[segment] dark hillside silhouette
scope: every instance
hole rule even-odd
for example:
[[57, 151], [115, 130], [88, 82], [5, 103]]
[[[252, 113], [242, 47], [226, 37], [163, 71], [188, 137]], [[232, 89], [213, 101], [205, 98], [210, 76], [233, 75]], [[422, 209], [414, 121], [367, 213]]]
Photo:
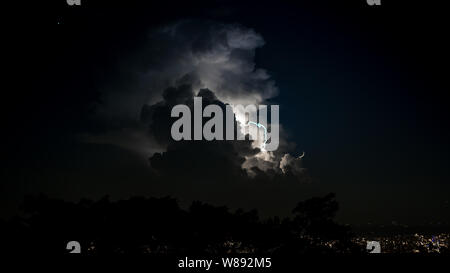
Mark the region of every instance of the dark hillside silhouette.
[[351, 243], [351, 234], [348, 228], [338, 224], [333, 220], [339, 206], [333, 193], [323, 197], [318, 197], [299, 202], [293, 210], [293, 216], [289, 218], [272, 217], [264, 220], [260, 219], [256, 210], [246, 211], [239, 209], [233, 212], [223, 206], [219, 207], [196, 201], [186, 210], [180, 208], [176, 200], [170, 197], [157, 198], [134, 197], [127, 200], [111, 201], [107, 196], [97, 201], [83, 199], [75, 203], [49, 198], [43, 195], [25, 198], [22, 207], [25, 216], [15, 218], [7, 222], [1, 222], [2, 249], [8, 252], [33, 252], [36, 245], [41, 253], [66, 253], [65, 244], [72, 240], [79, 241], [83, 248], [81, 252], [92, 254], [122, 253], [129, 254], [144, 254], [148, 253], [161, 254], [219, 254], [242, 253], [258, 254], [309, 253], [339, 253], [360, 252], [360, 249]]

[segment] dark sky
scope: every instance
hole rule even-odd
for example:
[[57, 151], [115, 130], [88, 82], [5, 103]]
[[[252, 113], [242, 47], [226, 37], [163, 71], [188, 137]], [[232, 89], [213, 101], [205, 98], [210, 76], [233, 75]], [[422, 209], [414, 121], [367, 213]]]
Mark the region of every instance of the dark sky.
[[[339, 220], [346, 223], [388, 223], [423, 224], [449, 221], [449, 167], [448, 48], [446, 11], [440, 4], [421, 1], [383, 1], [381, 6], [368, 6], [364, 0], [344, 1], [298, 1], [294, 3], [274, 1], [188, 1], [138, 4], [132, 1], [82, 1], [81, 7], [70, 7], [62, 0], [11, 8], [10, 45], [6, 63], [13, 83], [6, 88], [2, 107], [4, 150], [1, 178], [1, 215], [11, 216], [25, 194], [45, 193], [51, 196], [73, 200], [83, 197], [96, 198], [108, 194], [115, 198], [126, 198], [132, 195], [173, 195], [183, 203], [195, 199], [236, 207], [256, 207], [265, 215], [289, 213], [297, 201], [334, 191], [340, 204]], [[214, 29], [219, 32], [223, 25], [244, 31], [251, 30], [264, 40], [264, 45], [239, 53], [238, 59], [266, 70], [278, 91], [278, 95], [266, 98], [269, 103], [280, 105], [280, 121], [284, 129], [282, 138], [296, 145], [288, 151], [294, 155], [307, 152], [301, 166], [307, 169], [308, 182], [291, 180], [265, 173], [253, 180], [241, 172], [239, 166], [242, 156], [253, 153], [248, 148], [233, 144], [203, 144], [199, 146], [164, 143], [163, 135], [156, 135], [155, 125], [147, 126], [146, 119], [130, 119], [129, 112], [140, 114], [146, 99], [169, 93], [158, 89], [159, 76], [145, 80], [140, 76], [150, 71], [167, 71], [162, 76], [171, 75], [168, 71], [176, 70], [185, 51], [200, 55], [214, 50], [221, 36], [215, 36]], [[151, 35], [156, 31], [177, 23], [183, 26], [177, 44]], [[246, 78], [229, 72], [218, 77], [227, 85], [241, 87]], [[169, 146], [164, 156], [154, 157], [152, 144]], [[126, 139], [144, 127], [149, 130], [149, 141], [143, 137]], [[167, 99], [153, 108], [163, 114], [173, 102]], [[186, 90], [174, 85], [176, 94], [181, 97]], [[151, 170], [150, 161], [158, 166], [158, 171]], [[164, 117], [154, 124], [165, 126]], [[202, 34], [213, 27], [212, 34]], [[217, 96], [221, 93], [208, 86]], [[245, 82], [245, 86], [261, 83]], [[264, 80], [264, 88], [271, 88]], [[228, 184], [235, 180], [240, 185]]]

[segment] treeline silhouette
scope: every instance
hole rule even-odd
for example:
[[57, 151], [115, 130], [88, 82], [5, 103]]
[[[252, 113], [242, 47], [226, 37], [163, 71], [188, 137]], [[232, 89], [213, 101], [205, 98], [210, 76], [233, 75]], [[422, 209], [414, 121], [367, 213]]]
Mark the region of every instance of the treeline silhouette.
[[266, 254], [349, 253], [362, 252], [361, 248], [351, 242], [352, 234], [348, 227], [337, 224], [334, 219], [338, 206], [334, 193], [321, 197], [316, 197], [298, 203], [292, 212], [292, 216], [281, 219], [277, 217], [260, 220], [257, 210], [245, 211], [239, 209], [232, 212], [225, 206], [215, 206], [197, 201], [193, 202], [188, 209], [182, 209], [173, 197], [156, 198], [134, 197], [127, 200], [111, 201], [107, 196], [97, 201], [83, 199], [76, 203], [50, 198], [43, 195], [25, 197], [22, 208], [25, 215], [1, 222], [1, 249], [9, 253], [15, 252], [66, 253], [66, 242], [74, 240], [81, 243], [82, 253], [103, 254], [115, 253], [136, 254], [154, 253], [161, 254], [220, 254], [241, 253]]

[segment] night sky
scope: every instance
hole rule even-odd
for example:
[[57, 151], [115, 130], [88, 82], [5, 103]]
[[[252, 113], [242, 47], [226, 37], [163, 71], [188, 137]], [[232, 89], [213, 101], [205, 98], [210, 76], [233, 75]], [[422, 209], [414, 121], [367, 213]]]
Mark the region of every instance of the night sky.
[[[82, 1], [81, 6], [68, 6], [64, 0], [36, 2], [11, 9], [7, 34], [11, 36], [5, 64], [11, 83], [4, 88], [2, 101], [3, 147], [0, 200], [2, 218], [18, 214], [18, 206], [25, 195], [43, 193], [53, 197], [76, 201], [83, 197], [98, 199], [105, 195], [120, 200], [134, 195], [155, 196], [171, 195], [184, 204], [196, 199], [233, 208], [257, 208], [262, 215], [287, 215], [298, 201], [335, 192], [340, 205], [338, 220], [343, 223], [358, 224], [374, 223], [433, 224], [450, 222], [449, 125], [448, 74], [449, 54], [447, 12], [440, 4], [423, 1], [382, 1], [382, 6], [368, 6], [365, 0], [343, 1], [244, 1], [194, 1], [137, 3], [132, 1]], [[174, 143], [167, 134], [170, 106], [174, 103], [191, 99], [202, 88], [208, 88], [203, 93], [224, 103], [252, 98], [263, 104], [280, 104], [281, 138], [283, 142], [272, 163], [254, 162], [252, 176], [242, 166], [242, 158], [256, 153], [246, 142]], [[301, 166], [293, 165], [291, 175], [284, 175], [274, 168], [285, 153], [297, 156], [305, 151]]]

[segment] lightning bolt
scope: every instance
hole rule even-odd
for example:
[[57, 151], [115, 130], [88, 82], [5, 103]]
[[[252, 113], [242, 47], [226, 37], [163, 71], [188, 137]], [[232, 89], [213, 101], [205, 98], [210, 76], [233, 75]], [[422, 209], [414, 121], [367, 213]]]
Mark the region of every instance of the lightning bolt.
[[303, 151], [302, 155], [299, 156], [298, 159], [302, 159], [305, 155], [305, 152]]
[[249, 120], [248, 125], [253, 124], [251, 125], [255, 125], [259, 128], [261, 128], [261, 126], [264, 130], [264, 141], [262, 145], [261, 144], [261, 148], [263, 148], [264, 150], [267, 140], [267, 128], [263, 125], [262, 124], [250, 121]]

